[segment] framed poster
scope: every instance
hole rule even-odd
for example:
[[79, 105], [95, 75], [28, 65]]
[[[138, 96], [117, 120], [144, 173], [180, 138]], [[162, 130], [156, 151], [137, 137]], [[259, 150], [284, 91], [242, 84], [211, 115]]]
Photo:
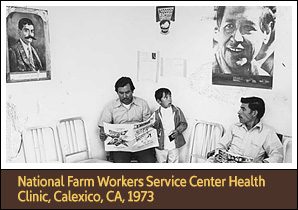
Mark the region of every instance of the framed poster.
[[47, 10], [33, 9], [31, 8], [7, 6], [6, 23], [7, 36], [6, 49], [6, 64], [6, 82], [8, 83], [32, 81], [49, 80], [51, 79], [50, 50], [49, 35], [48, 14]]
[[156, 22], [159, 22], [160, 24], [161, 34], [166, 35], [169, 33], [169, 29], [171, 24], [171, 21], [175, 21], [175, 6], [157, 6], [156, 9]]
[[215, 13], [215, 23], [213, 43], [214, 55], [214, 59], [212, 67], [212, 84], [249, 87], [257, 88], [272, 89], [273, 74], [274, 66], [274, 55], [275, 25], [276, 19], [275, 15], [276, 11], [276, 7], [246, 6], [231, 6], [229, 7], [221, 6], [214, 7]]

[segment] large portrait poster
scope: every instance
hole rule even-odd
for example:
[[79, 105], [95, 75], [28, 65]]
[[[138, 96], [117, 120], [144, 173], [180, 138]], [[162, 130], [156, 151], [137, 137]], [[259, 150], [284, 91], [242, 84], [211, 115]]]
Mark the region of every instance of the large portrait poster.
[[17, 7], [9, 6], [6, 8], [7, 12], [6, 16], [7, 44], [7, 55], [6, 78], [7, 83], [31, 81], [47, 80], [51, 79], [49, 38], [48, 14], [47, 10], [43, 10], [24, 7]]
[[274, 69], [274, 51], [275, 29], [276, 16], [275, 18], [276, 7], [260, 7], [255, 6], [247, 7], [230, 6], [232, 7], [218, 6], [214, 6], [215, 18], [215, 24], [213, 44], [214, 54], [214, 59], [212, 67], [212, 84], [219, 85], [224, 85], [250, 87], [257, 88], [272, 89], [272, 85]]

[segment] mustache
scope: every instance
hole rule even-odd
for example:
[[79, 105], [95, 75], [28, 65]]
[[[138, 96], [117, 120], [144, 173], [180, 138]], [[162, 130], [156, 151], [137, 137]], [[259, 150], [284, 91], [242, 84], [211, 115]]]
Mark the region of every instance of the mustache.
[[33, 40], [37, 40], [36, 39], [34, 36], [28, 35], [30, 36], [25, 37], [25, 39], [29, 39], [32, 38]]

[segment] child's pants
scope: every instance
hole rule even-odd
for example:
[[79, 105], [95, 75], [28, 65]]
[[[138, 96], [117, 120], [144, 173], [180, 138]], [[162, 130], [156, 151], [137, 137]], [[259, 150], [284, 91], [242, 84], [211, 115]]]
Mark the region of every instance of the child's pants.
[[169, 150], [164, 149], [164, 150], [155, 149], [156, 153], [157, 162], [160, 163], [178, 163], [179, 159], [179, 155], [178, 150], [176, 147], [175, 149]]

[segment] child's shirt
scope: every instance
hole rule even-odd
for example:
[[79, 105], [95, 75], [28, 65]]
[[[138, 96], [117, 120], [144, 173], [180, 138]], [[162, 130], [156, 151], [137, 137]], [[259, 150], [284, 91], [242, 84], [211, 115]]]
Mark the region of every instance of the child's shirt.
[[160, 116], [162, 123], [164, 131], [164, 149], [172, 150], [172, 149], [176, 148], [175, 145], [175, 141], [170, 141], [169, 137], [168, 137], [175, 128], [174, 120], [174, 116], [175, 114], [172, 109], [172, 107], [166, 108], [161, 107], [161, 116]]

